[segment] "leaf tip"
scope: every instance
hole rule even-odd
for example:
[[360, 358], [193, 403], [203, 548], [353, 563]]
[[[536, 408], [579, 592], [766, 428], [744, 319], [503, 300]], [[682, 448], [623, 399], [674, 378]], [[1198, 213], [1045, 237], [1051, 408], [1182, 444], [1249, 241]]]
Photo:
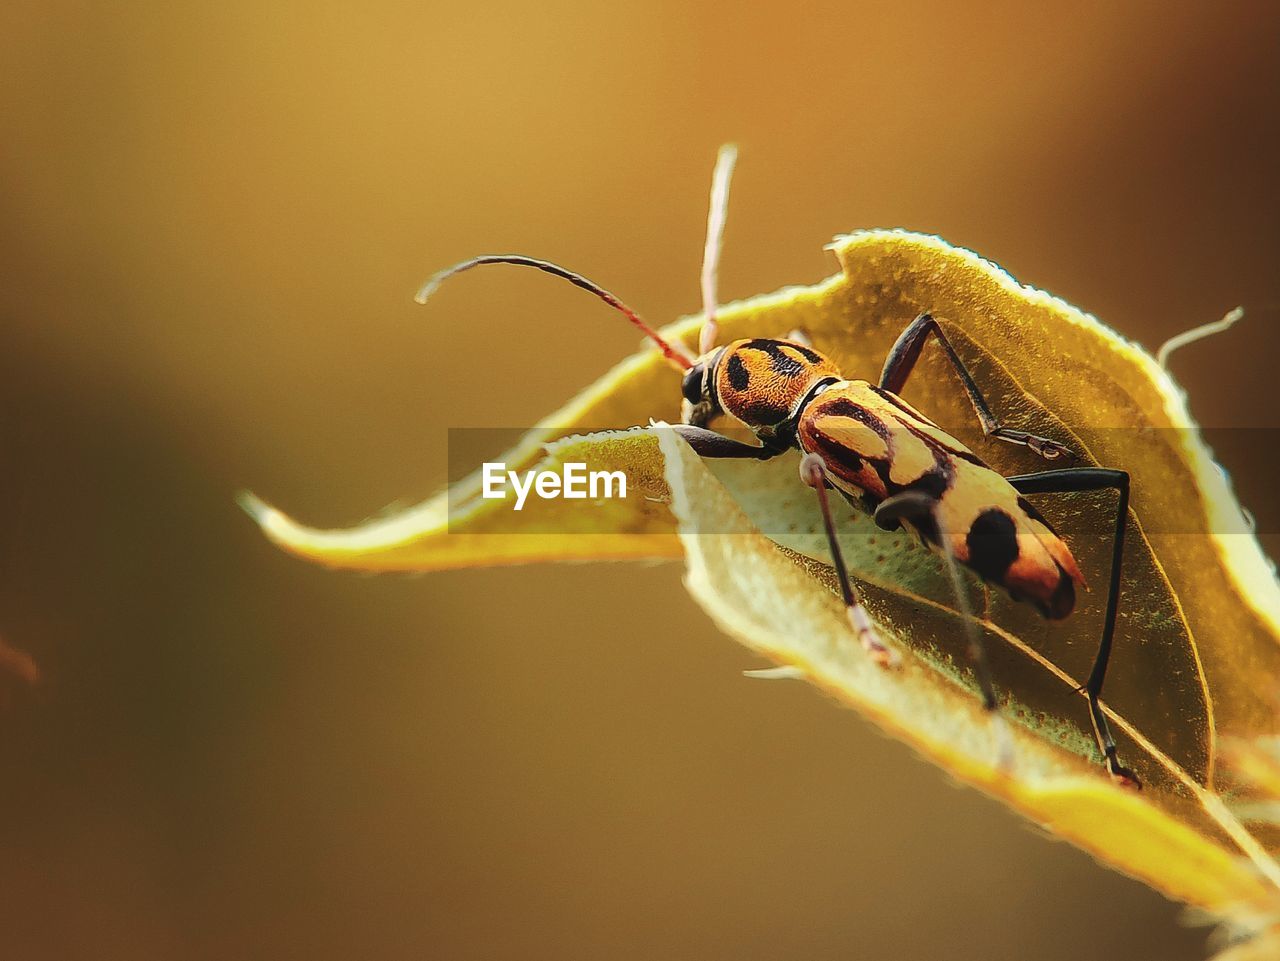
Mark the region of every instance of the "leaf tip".
[[265, 530], [270, 525], [273, 515], [279, 515], [278, 511], [248, 490], [237, 492], [235, 499], [238, 506], [256, 523]]
[[235, 502], [251, 519], [271, 542], [287, 549], [292, 549], [292, 540], [288, 534], [297, 529], [296, 523], [284, 513], [266, 502], [248, 490], [237, 493]]
[[769, 668], [744, 670], [742, 674], [745, 678], [771, 680], [807, 680], [810, 676], [808, 672], [792, 663]]

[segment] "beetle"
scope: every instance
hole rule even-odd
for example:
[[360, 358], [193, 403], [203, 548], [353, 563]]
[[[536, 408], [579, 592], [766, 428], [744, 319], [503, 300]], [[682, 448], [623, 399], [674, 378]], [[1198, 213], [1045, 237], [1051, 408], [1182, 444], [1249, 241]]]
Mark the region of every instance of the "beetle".
[[[936, 341], [954, 370], [986, 437], [1026, 447], [1046, 461], [1072, 461], [1075, 453], [1057, 441], [1002, 424], [937, 319], [924, 312], [909, 322], [890, 350], [877, 382], [846, 379], [835, 363], [798, 332], [786, 338], [751, 338], [716, 346], [715, 278], [732, 157], [723, 150], [714, 181], [703, 274], [704, 318], [697, 355], [663, 337], [615, 295], [582, 275], [551, 262], [517, 254], [485, 254], [438, 272], [419, 290], [416, 300], [423, 304], [446, 278], [481, 265], [506, 264], [529, 267], [557, 276], [599, 297], [622, 314], [658, 346], [668, 363], [682, 373], [682, 423], [672, 427], [701, 457], [767, 460], [792, 450], [800, 451], [800, 477], [816, 494], [832, 562], [850, 626], [869, 655], [882, 666], [893, 666], [897, 655], [880, 639], [844, 563], [827, 491], [834, 490], [885, 530], [906, 529], [949, 563], [957, 589], [956, 564], [1053, 621], [1069, 617], [1085, 580], [1068, 546], [1026, 495], [1115, 490], [1117, 498], [1105, 616], [1094, 664], [1084, 685], [1095, 739], [1108, 773], [1117, 783], [1140, 790], [1140, 778], [1119, 762], [1116, 744], [1100, 702], [1117, 622], [1130, 483], [1127, 471], [1097, 467], [1069, 467], [1006, 477], [899, 396], [930, 337]], [[971, 624], [969, 647], [985, 711], [996, 713], [998, 697], [980, 637]], [[759, 443], [750, 444], [709, 428], [722, 417], [749, 431]]]

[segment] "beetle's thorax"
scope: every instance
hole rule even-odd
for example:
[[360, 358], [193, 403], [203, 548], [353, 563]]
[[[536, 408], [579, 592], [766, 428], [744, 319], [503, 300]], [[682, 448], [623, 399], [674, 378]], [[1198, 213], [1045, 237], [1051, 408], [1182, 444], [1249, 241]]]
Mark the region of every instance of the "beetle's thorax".
[[790, 340], [754, 339], [737, 341], [726, 346], [716, 361], [712, 373], [715, 402], [724, 412], [742, 423], [766, 442], [790, 444], [794, 435], [795, 420], [804, 406], [823, 386], [840, 380], [840, 373], [833, 361], [809, 346]]

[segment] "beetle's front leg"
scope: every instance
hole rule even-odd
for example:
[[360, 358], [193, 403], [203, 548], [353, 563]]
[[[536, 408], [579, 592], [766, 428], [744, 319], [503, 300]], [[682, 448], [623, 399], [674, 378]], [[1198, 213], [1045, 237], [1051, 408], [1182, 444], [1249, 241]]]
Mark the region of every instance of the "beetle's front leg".
[[714, 458], [739, 458], [767, 460], [784, 453], [786, 449], [769, 446], [755, 446], [725, 436], [705, 428], [686, 424], [669, 425], [678, 434], [687, 441], [696, 453], [703, 457]]
[[879, 666], [892, 668], [900, 666], [900, 657], [880, 639], [855, 587], [850, 579], [839, 542], [827, 493], [828, 484], [824, 462], [816, 453], [805, 453], [800, 464], [800, 475], [803, 482], [814, 490], [817, 496], [834, 568], [849, 622], [864, 649]]

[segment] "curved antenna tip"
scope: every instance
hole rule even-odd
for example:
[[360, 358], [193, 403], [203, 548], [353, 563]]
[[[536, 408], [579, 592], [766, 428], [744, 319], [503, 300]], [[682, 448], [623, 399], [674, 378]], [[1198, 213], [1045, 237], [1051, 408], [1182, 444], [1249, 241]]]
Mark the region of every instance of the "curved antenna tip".
[[443, 281], [456, 274], [482, 265], [505, 264], [535, 268], [558, 277], [594, 295], [623, 314], [633, 325], [654, 342], [671, 365], [682, 370], [688, 370], [693, 366], [694, 360], [682, 343], [668, 341], [637, 314], [613, 294], [581, 275], [551, 262], [517, 254], [486, 254], [454, 265], [433, 275], [419, 290], [414, 299], [418, 304], [424, 304]]
[[415, 294], [413, 298], [415, 302], [421, 305], [426, 303], [435, 292], [439, 285], [439, 275], [436, 275], [426, 281]]
[[475, 261], [465, 261], [436, 272], [425, 281], [415, 294], [413, 299], [417, 304], [422, 305], [426, 303], [449, 276], [475, 265]]

